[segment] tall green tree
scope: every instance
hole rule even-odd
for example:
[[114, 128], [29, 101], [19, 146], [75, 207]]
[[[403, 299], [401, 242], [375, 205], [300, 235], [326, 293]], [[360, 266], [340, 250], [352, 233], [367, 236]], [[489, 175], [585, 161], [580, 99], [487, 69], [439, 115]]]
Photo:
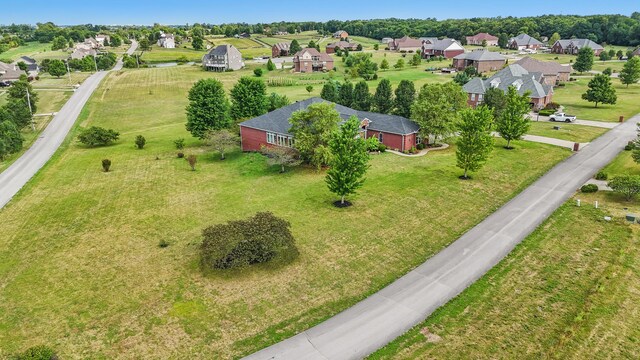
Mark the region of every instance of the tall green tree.
[[58, 77], [58, 78], [66, 74], [67, 72], [66, 66], [62, 60], [56, 59], [52, 59], [54, 60], [51, 60], [48, 67], [48, 71], [50, 75]]
[[19, 130], [13, 122], [7, 120], [0, 122], [0, 160], [4, 160], [6, 156], [17, 152], [21, 150], [23, 145], [23, 139], [21, 134]]
[[551, 37], [550, 37], [548, 42], [549, 46], [553, 46], [553, 44], [562, 38], [558, 32], [554, 32]]
[[626, 85], [627, 87], [631, 84], [636, 84], [640, 79], [640, 57], [633, 57], [627, 60], [619, 74], [619, 77], [622, 83]]
[[232, 89], [230, 93], [232, 101], [231, 112], [232, 119], [236, 121], [248, 119], [264, 114], [268, 111], [269, 104], [266, 91], [266, 86], [262, 80], [260, 79], [249, 77], [242, 77]]
[[422, 57], [421, 57], [420, 53], [415, 53], [412, 57], [409, 63], [412, 66], [416, 67], [420, 65], [422, 61]]
[[411, 107], [415, 101], [416, 93], [415, 87], [413, 82], [409, 80], [402, 80], [399, 84], [395, 91], [394, 110], [394, 114], [407, 118], [411, 118]]
[[508, 89], [506, 96], [506, 103], [504, 109], [500, 112], [500, 117], [496, 119], [496, 129], [501, 136], [507, 141], [506, 149], [513, 149], [510, 145], [511, 141], [521, 139], [530, 128], [530, 120], [525, 116], [529, 113], [530, 109], [529, 103], [530, 101], [528, 92], [520, 95], [515, 87], [511, 86]]
[[272, 60], [270, 59], [269, 58], [266, 66], [268, 71], [273, 71], [277, 68], [276, 67]]
[[192, 46], [194, 50], [203, 50], [204, 48], [204, 40], [203, 38], [198, 36], [194, 36], [192, 40]]
[[373, 102], [375, 110], [379, 113], [387, 114], [390, 113], [393, 108], [394, 103], [393, 100], [393, 93], [391, 83], [388, 79], [382, 79], [377, 86], [376, 91], [373, 98]]
[[274, 92], [275, 93], [272, 93], [267, 97], [269, 105], [268, 106], [268, 112], [270, 112], [280, 108], [288, 105], [291, 103], [287, 96], [285, 95], [280, 95]]
[[337, 103], [339, 99], [338, 98], [338, 90], [335, 81], [331, 80], [329, 81], [328, 81], [324, 84], [320, 94], [321, 98], [328, 101]]
[[602, 74], [596, 74], [589, 82], [587, 91], [582, 95], [582, 99], [595, 103], [595, 107], [597, 108], [599, 103], [606, 104], [615, 104], [617, 101], [617, 97], [616, 93], [615, 88], [613, 88], [611, 80], [609, 76]]
[[215, 79], [201, 79], [193, 85], [188, 94], [189, 103], [186, 109], [187, 115], [187, 121], [186, 128], [193, 136], [205, 140], [207, 132], [214, 130], [219, 130], [227, 128], [232, 124], [230, 114], [230, 106], [222, 83]]
[[52, 44], [52, 50], [61, 50], [66, 48], [68, 43], [67, 39], [63, 36], [58, 36], [54, 38]]
[[339, 95], [337, 101], [339, 104], [347, 107], [351, 107], [352, 106], [353, 98], [353, 86], [351, 82], [350, 81], [346, 81], [340, 86]]
[[509, 40], [507, 35], [503, 33], [500, 33], [498, 37], [498, 46], [501, 48], [507, 48], [508, 44], [508, 40]]
[[467, 179], [469, 171], [476, 171], [480, 169], [487, 160], [493, 148], [494, 141], [492, 136], [493, 120], [493, 111], [484, 105], [474, 109], [464, 109], [461, 113], [461, 121], [459, 127], [460, 133], [457, 142], [456, 154], [457, 166], [465, 171], [462, 178]]
[[333, 132], [337, 129], [341, 119], [340, 115], [335, 109], [333, 104], [324, 102], [309, 105], [306, 110], [297, 111], [293, 113], [289, 121], [291, 125], [290, 132], [294, 135], [295, 139], [294, 147], [300, 154], [303, 161], [320, 169], [324, 165], [328, 165], [331, 159], [331, 151], [329, 147], [329, 141]]
[[463, 91], [461, 86], [453, 82], [443, 84], [426, 84], [422, 87], [416, 100], [411, 109], [411, 117], [420, 127], [421, 134], [424, 139], [428, 139], [433, 135], [433, 145], [437, 144], [439, 140], [443, 140], [449, 137], [456, 132], [461, 110], [467, 107], [467, 94]]
[[26, 102], [22, 101], [23, 100], [10, 99], [3, 107], [6, 116], [5, 120], [9, 120], [15, 124], [18, 129], [22, 129], [27, 126], [31, 124], [33, 119], [32, 114]]
[[380, 64], [380, 69], [383, 70], [388, 70], [390, 66], [388, 61], [385, 57]]
[[139, 43], [140, 49], [143, 51], [147, 51], [151, 50], [151, 45], [149, 39], [145, 37], [146, 38], [141, 39]]
[[627, 201], [631, 201], [637, 194], [640, 194], [640, 175], [620, 175], [622, 176], [617, 176], [608, 183], [608, 186], [615, 192], [617, 192], [623, 195]]
[[341, 197], [340, 204], [345, 205], [345, 197], [355, 193], [357, 189], [361, 187], [365, 181], [364, 177], [368, 168], [369, 155], [367, 149], [365, 138], [359, 137], [360, 123], [357, 117], [352, 116], [336, 131], [332, 134], [329, 145], [332, 155], [330, 166], [325, 180], [330, 191]]
[[302, 49], [297, 39], [293, 39], [290, 45], [290, 54], [292, 55], [302, 50]]
[[353, 109], [363, 111], [371, 111], [372, 100], [368, 85], [366, 81], [362, 80], [355, 85], [352, 106]]
[[37, 92], [35, 92], [31, 84], [27, 81], [26, 77], [23, 77], [19, 80], [14, 82], [11, 87], [7, 90], [7, 96], [8, 100], [16, 100], [23, 101], [25, 104], [30, 103], [32, 112], [35, 113], [37, 112], [37, 106], [39, 99]]
[[589, 71], [592, 69], [594, 62], [594, 50], [588, 47], [582, 47], [578, 52], [576, 60], [573, 66], [574, 70], [581, 73]]

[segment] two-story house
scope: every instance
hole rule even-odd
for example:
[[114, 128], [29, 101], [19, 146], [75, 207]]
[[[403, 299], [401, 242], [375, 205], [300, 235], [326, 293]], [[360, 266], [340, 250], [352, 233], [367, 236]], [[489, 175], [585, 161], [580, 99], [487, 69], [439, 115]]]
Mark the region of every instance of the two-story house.
[[334, 63], [333, 59], [329, 54], [321, 53], [316, 48], [305, 48], [294, 55], [293, 59], [295, 72], [303, 72], [305, 73], [321, 71], [328, 71], [334, 69]]
[[219, 45], [203, 56], [202, 63], [204, 70], [221, 72], [231, 70], [241, 70], [245, 65], [242, 58], [242, 55], [238, 49], [232, 45]]

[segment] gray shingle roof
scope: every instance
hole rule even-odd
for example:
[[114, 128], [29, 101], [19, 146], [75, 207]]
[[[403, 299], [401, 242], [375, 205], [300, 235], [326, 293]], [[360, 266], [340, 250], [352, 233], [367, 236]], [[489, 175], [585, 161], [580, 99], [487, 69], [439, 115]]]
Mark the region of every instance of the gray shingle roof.
[[562, 39], [557, 41], [562, 46], [562, 48], [565, 48], [571, 44], [577, 48], [578, 49], [580, 49], [584, 47], [589, 47], [594, 50], [600, 50], [604, 49], [602, 46], [593, 41], [589, 39]]
[[[400, 116], [361, 111], [355, 110], [338, 104], [334, 104], [342, 119], [345, 120], [354, 115], [361, 120], [366, 119], [370, 120], [369, 129], [371, 130], [403, 135], [411, 134], [416, 132], [420, 129], [415, 122]], [[292, 115], [295, 111], [305, 110], [309, 105], [318, 103], [329, 102], [317, 97], [303, 100], [241, 123], [240, 126], [271, 132], [282, 134], [289, 134], [290, 125], [289, 120]]]
[[539, 72], [545, 75], [557, 75], [560, 73], [571, 73], [571, 65], [562, 65], [556, 62], [549, 62], [537, 60], [527, 56], [519, 60], [515, 63], [523, 67], [528, 71], [533, 72]]
[[520, 65], [514, 64], [506, 67], [489, 78], [483, 81], [479, 78], [474, 78], [463, 86], [463, 90], [468, 93], [480, 94], [484, 94], [487, 89], [493, 87], [500, 89], [506, 92], [510, 86], [516, 86], [519, 94], [523, 94], [529, 90], [531, 98], [541, 98], [552, 92], [552, 87], [548, 85], [540, 83], [543, 74], [539, 72], [529, 72]]
[[461, 54], [454, 57], [454, 59], [460, 59], [476, 61], [494, 61], [501, 60], [503, 61], [507, 59], [499, 53], [489, 51], [485, 49], [480, 50], [475, 50], [471, 52]]
[[527, 34], [521, 34], [511, 39], [510, 42], [514, 41], [516, 42], [518, 46], [535, 45], [543, 45], [541, 42], [534, 38], [533, 38]]

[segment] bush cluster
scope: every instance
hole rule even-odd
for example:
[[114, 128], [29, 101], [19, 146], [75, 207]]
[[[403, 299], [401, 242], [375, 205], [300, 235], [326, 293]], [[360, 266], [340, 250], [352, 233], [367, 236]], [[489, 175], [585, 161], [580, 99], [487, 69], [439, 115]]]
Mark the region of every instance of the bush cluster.
[[290, 231], [290, 222], [277, 217], [269, 212], [260, 212], [248, 219], [232, 221], [225, 224], [214, 225], [203, 230], [203, 241], [200, 248], [201, 256], [201, 266], [205, 269], [224, 269], [235, 268], [272, 261], [287, 262], [293, 260], [298, 254], [293, 236]]
[[597, 173], [595, 177], [596, 180], [607, 180], [608, 178], [608, 174], [605, 172], [601, 171]]
[[58, 360], [59, 358], [53, 349], [43, 345], [35, 346], [28, 349], [23, 352], [12, 357], [12, 359], [19, 360]]
[[113, 130], [109, 129], [105, 129], [100, 127], [92, 126], [82, 131], [78, 137], [79, 141], [84, 144], [91, 147], [100, 146], [105, 146], [110, 144], [115, 141], [119, 139], [119, 133]]
[[581, 192], [584, 193], [594, 193], [598, 191], [598, 186], [595, 184], [586, 184], [581, 187]]

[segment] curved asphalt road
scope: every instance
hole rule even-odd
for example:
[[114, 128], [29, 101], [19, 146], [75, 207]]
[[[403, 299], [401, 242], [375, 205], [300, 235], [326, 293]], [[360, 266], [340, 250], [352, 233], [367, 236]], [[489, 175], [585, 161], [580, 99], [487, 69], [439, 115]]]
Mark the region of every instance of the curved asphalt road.
[[571, 197], [580, 186], [615, 157], [629, 141], [636, 137], [635, 131], [640, 115], [635, 117], [611, 130], [580, 151], [556, 166], [549, 172], [456, 241], [417, 268], [375, 294], [320, 324], [295, 336], [245, 358], [250, 360], [285, 359], [360, 359], [380, 348], [422, 321], [435, 310], [457, 295], [493, 267], [561, 205]]
[[[62, 143], [75, 122], [85, 104], [108, 72], [104, 71], [99, 71], [85, 80], [56, 115], [34, 143], [22, 156], [0, 174], [0, 210], [4, 207], [11, 199], [48, 161]], [[137, 41], [132, 41], [131, 47], [126, 51], [130, 55], [137, 49]], [[118, 60], [113, 70], [119, 70], [123, 68], [122, 60]]]

